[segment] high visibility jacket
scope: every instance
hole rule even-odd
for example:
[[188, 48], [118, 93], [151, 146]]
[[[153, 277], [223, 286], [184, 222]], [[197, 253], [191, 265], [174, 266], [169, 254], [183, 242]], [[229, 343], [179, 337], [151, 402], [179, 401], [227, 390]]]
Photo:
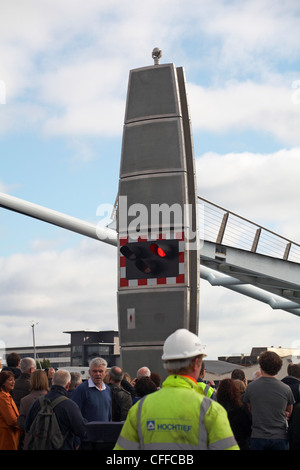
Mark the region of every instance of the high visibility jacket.
[[206, 450], [239, 450], [238, 446], [232, 432], [225, 409], [218, 403], [206, 397], [196, 382], [186, 376], [170, 375], [164, 382], [162, 388], [158, 391], [145, 396], [130, 409], [114, 450]]
[[216, 400], [216, 394], [214, 388], [210, 386], [210, 385], [203, 382], [198, 382], [199, 387], [203, 390], [205, 396], [206, 396], [209, 398]]

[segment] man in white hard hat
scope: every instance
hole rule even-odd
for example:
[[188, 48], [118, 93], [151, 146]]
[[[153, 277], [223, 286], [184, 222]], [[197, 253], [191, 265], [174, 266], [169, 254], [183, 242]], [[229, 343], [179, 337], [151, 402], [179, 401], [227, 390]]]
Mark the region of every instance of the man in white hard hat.
[[205, 355], [199, 337], [185, 329], [179, 329], [169, 336], [164, 343], [162, 360], [169, 375], [164, 382], [160, 390], [146, 396], [131, 408], [114, 449], [121, 450], [240, 450], [232, 433], [225, 409], [218, 403], [206, 397], [197, 383], [201, 367], [202, 359]]

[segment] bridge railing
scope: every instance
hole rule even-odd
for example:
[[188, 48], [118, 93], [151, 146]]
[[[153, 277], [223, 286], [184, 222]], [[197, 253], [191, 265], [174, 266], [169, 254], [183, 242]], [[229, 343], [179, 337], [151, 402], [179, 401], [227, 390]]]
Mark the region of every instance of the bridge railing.
[[293, 262], [300, 263], [300, 245], [266, 228], [203, 198], [198, 195], [198, 202], [200, 218], [200, 238], [204, 240], [237, 248], [281, 259], [288, 260]]

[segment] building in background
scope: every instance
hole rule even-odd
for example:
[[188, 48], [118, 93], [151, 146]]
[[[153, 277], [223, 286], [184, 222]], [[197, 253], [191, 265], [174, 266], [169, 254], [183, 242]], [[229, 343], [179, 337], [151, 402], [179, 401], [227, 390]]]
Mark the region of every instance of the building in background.
[[[48, 360], [54, 368], [63, 368], [67, 367], [71, 365], [70, 350], [71, 352], [70, 345], [66, 345], [44, 346], [36, 346], [35, 349], [36, 360], [39, 361]], [[6, 348], [3, 352], [3, 356], [1, 362], [3, 367], [6, 363], [6, 356], [15, 351], [19, 355], [21, 359], [27, 357], [34, 357], [34, 350], [33, 346], [27, 346], [25, 347], [18, 347]]]
[[292, 355], [294, 362], [298, 363], [300, 359], [300, 348], [285, 348], [280, 346], [276, 347], [270, 346], [272, 347], [253, 347], [250, 354], [238, 354], [230, 356], [224, 356], [218, 357], [218, 361], [224, 361], [233, 364], [242, 366], [247, 367], [258, 364], [259, 357], [262, 352], [267, 351], [272, 351], [278, 354], [282, 358], [288, 357]]
[[70, 355], [71, 361], [70, 366], [76, 367], [81, 366], [88, 366], [90, 361], [95, 357], [103, 357], [107, 362], [109, 367], [120, 364], [119, 332], [111, 330], [107, 331], [102, 331], [82, 330], [80, 331], [73, 331], [65, 332], [71, 334]]
[[205, 361], [206, 369], [205, 379], [208, 380], [214, 381], [216, 385], [223, 379], [231, 377], [231, 374], [234, 369], [241, 369], [243, 370], [248, 381], [250, 382], [253, 378], [254, 373], [259, 369], [259, 355], [265, 351], [274, 351], [281, 357], [283, 362], [282, 367], [276, 377], [276, 378], [280, 380], [287, 375], [287, 368], [290, 363], [300, 363], [300, 348], [292, 348], [276, 347], [270, 346], [272, 347], [253, 347], [250, 354], [238, 354], [230, 356], [222, 356], [218, 357], [218, 360], [211, 360]]
[[6, 356], [12, 352], [16, 352], [20, 355], [21, 359], [25, 357], [32, 357], [36, 356], [36, 361], [48, 360], [53, 368], [67, 368], [71, 370], [75, 368], [87, 368], [91, 359], [100, 356], [107, 360], [109, 367], [120, 364], [119, 332], [115, 331], [96, 331], [83, 330], [79, 331], [74, 331], [64, 332], [71, 335], [71, 343], [63, 345], [34, 346], [5, 348], [1, 362], [2, 366], [6, 365]]

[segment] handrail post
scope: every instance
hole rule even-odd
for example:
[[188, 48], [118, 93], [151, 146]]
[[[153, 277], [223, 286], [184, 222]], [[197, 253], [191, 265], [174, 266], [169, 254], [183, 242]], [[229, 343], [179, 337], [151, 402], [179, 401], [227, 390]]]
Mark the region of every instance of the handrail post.
[[219, 231], [216, 242], [218, 244], [222, 244], [222, 242], [224, 235], [228, 219], [229, 215], [228, 211], [227, 213], [224, 214]]

